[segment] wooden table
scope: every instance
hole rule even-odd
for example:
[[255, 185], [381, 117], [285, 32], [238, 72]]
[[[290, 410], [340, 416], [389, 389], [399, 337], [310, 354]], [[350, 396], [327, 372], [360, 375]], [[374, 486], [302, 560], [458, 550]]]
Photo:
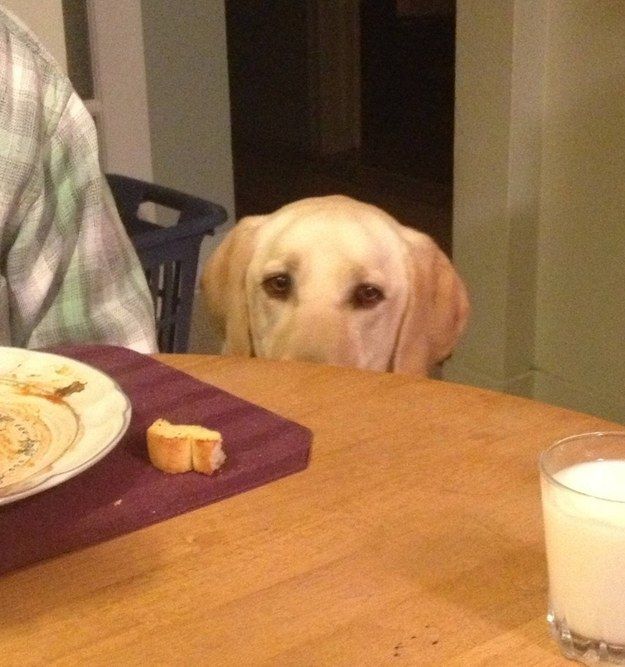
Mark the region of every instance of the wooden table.
[[443, 382], [300, 363], [186, 355], [161, 356], [162, 361], [312, 428], [314, 435], [311, 464], [306, 471], [126, 536], [4, 576], [0, 582], [0, 665], [295, 665], [544, 665], [571, 664], [561, 659], [545, 625], [546, 577], [537, 468], [538, 452], [556, 438], [579, 431], [621, 428], [600, 419], [518, 398]]

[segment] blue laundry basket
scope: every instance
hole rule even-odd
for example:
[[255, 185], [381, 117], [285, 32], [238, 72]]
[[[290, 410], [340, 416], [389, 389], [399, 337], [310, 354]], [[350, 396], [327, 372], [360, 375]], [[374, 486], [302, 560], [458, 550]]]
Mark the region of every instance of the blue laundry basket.
[[[158, 345], [161, 352], [187, 352], [200, 246], [205, 235], [213, 235], [216, 227], [226, 221], [227, 214], [224, 208], [212, 202], [165, 187], [117, 174], [106, 174], [107, 179], [120, 215], [143, 267], [155, 306]], [[164, 226], [142, 219], [139, 208], [146, 201], [177, 211], [178, 219], [172, 226]]]

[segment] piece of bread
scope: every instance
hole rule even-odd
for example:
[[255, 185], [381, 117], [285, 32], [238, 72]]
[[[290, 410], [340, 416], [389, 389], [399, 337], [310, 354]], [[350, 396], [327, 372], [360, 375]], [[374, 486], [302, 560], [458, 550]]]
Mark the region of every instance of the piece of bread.
[[153, 465], [164, 472], [173, 473], [181, 473], [193, 470], [206, 474], [210, 474], [219, 468], [224, 462], [226, 458], [222, 448], [222, 439], [220, 433], [197, 425], [178, 425], [170, 424], [166, 419], [157, 419], [147, 430], [147, 442], [149, 458]]

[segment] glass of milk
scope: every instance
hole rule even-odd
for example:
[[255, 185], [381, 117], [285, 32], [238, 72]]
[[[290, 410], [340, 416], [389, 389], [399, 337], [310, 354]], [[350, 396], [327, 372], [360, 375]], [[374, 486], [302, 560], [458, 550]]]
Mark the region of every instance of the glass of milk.
[[571, 436], [555, 443], [540, 456], [541, 487], [549, 580], [549, 608], [548, 619], [552, 633], [565, 656], [589, 664], [608, 663], [625, 664], [625, 432], [598, 432]]

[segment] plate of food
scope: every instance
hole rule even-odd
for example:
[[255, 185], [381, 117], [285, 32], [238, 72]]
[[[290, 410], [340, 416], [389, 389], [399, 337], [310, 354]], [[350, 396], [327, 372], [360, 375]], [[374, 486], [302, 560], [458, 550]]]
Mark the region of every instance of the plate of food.
[[55, 486], [79, 474], [96, 463], [115, 447], [126, 431], [130, 423], [131, 407], [129, 399], [112, 378], [91, 366], [60, 355], [18, 348], [0, 347], [0, 505], [7, 504]]

